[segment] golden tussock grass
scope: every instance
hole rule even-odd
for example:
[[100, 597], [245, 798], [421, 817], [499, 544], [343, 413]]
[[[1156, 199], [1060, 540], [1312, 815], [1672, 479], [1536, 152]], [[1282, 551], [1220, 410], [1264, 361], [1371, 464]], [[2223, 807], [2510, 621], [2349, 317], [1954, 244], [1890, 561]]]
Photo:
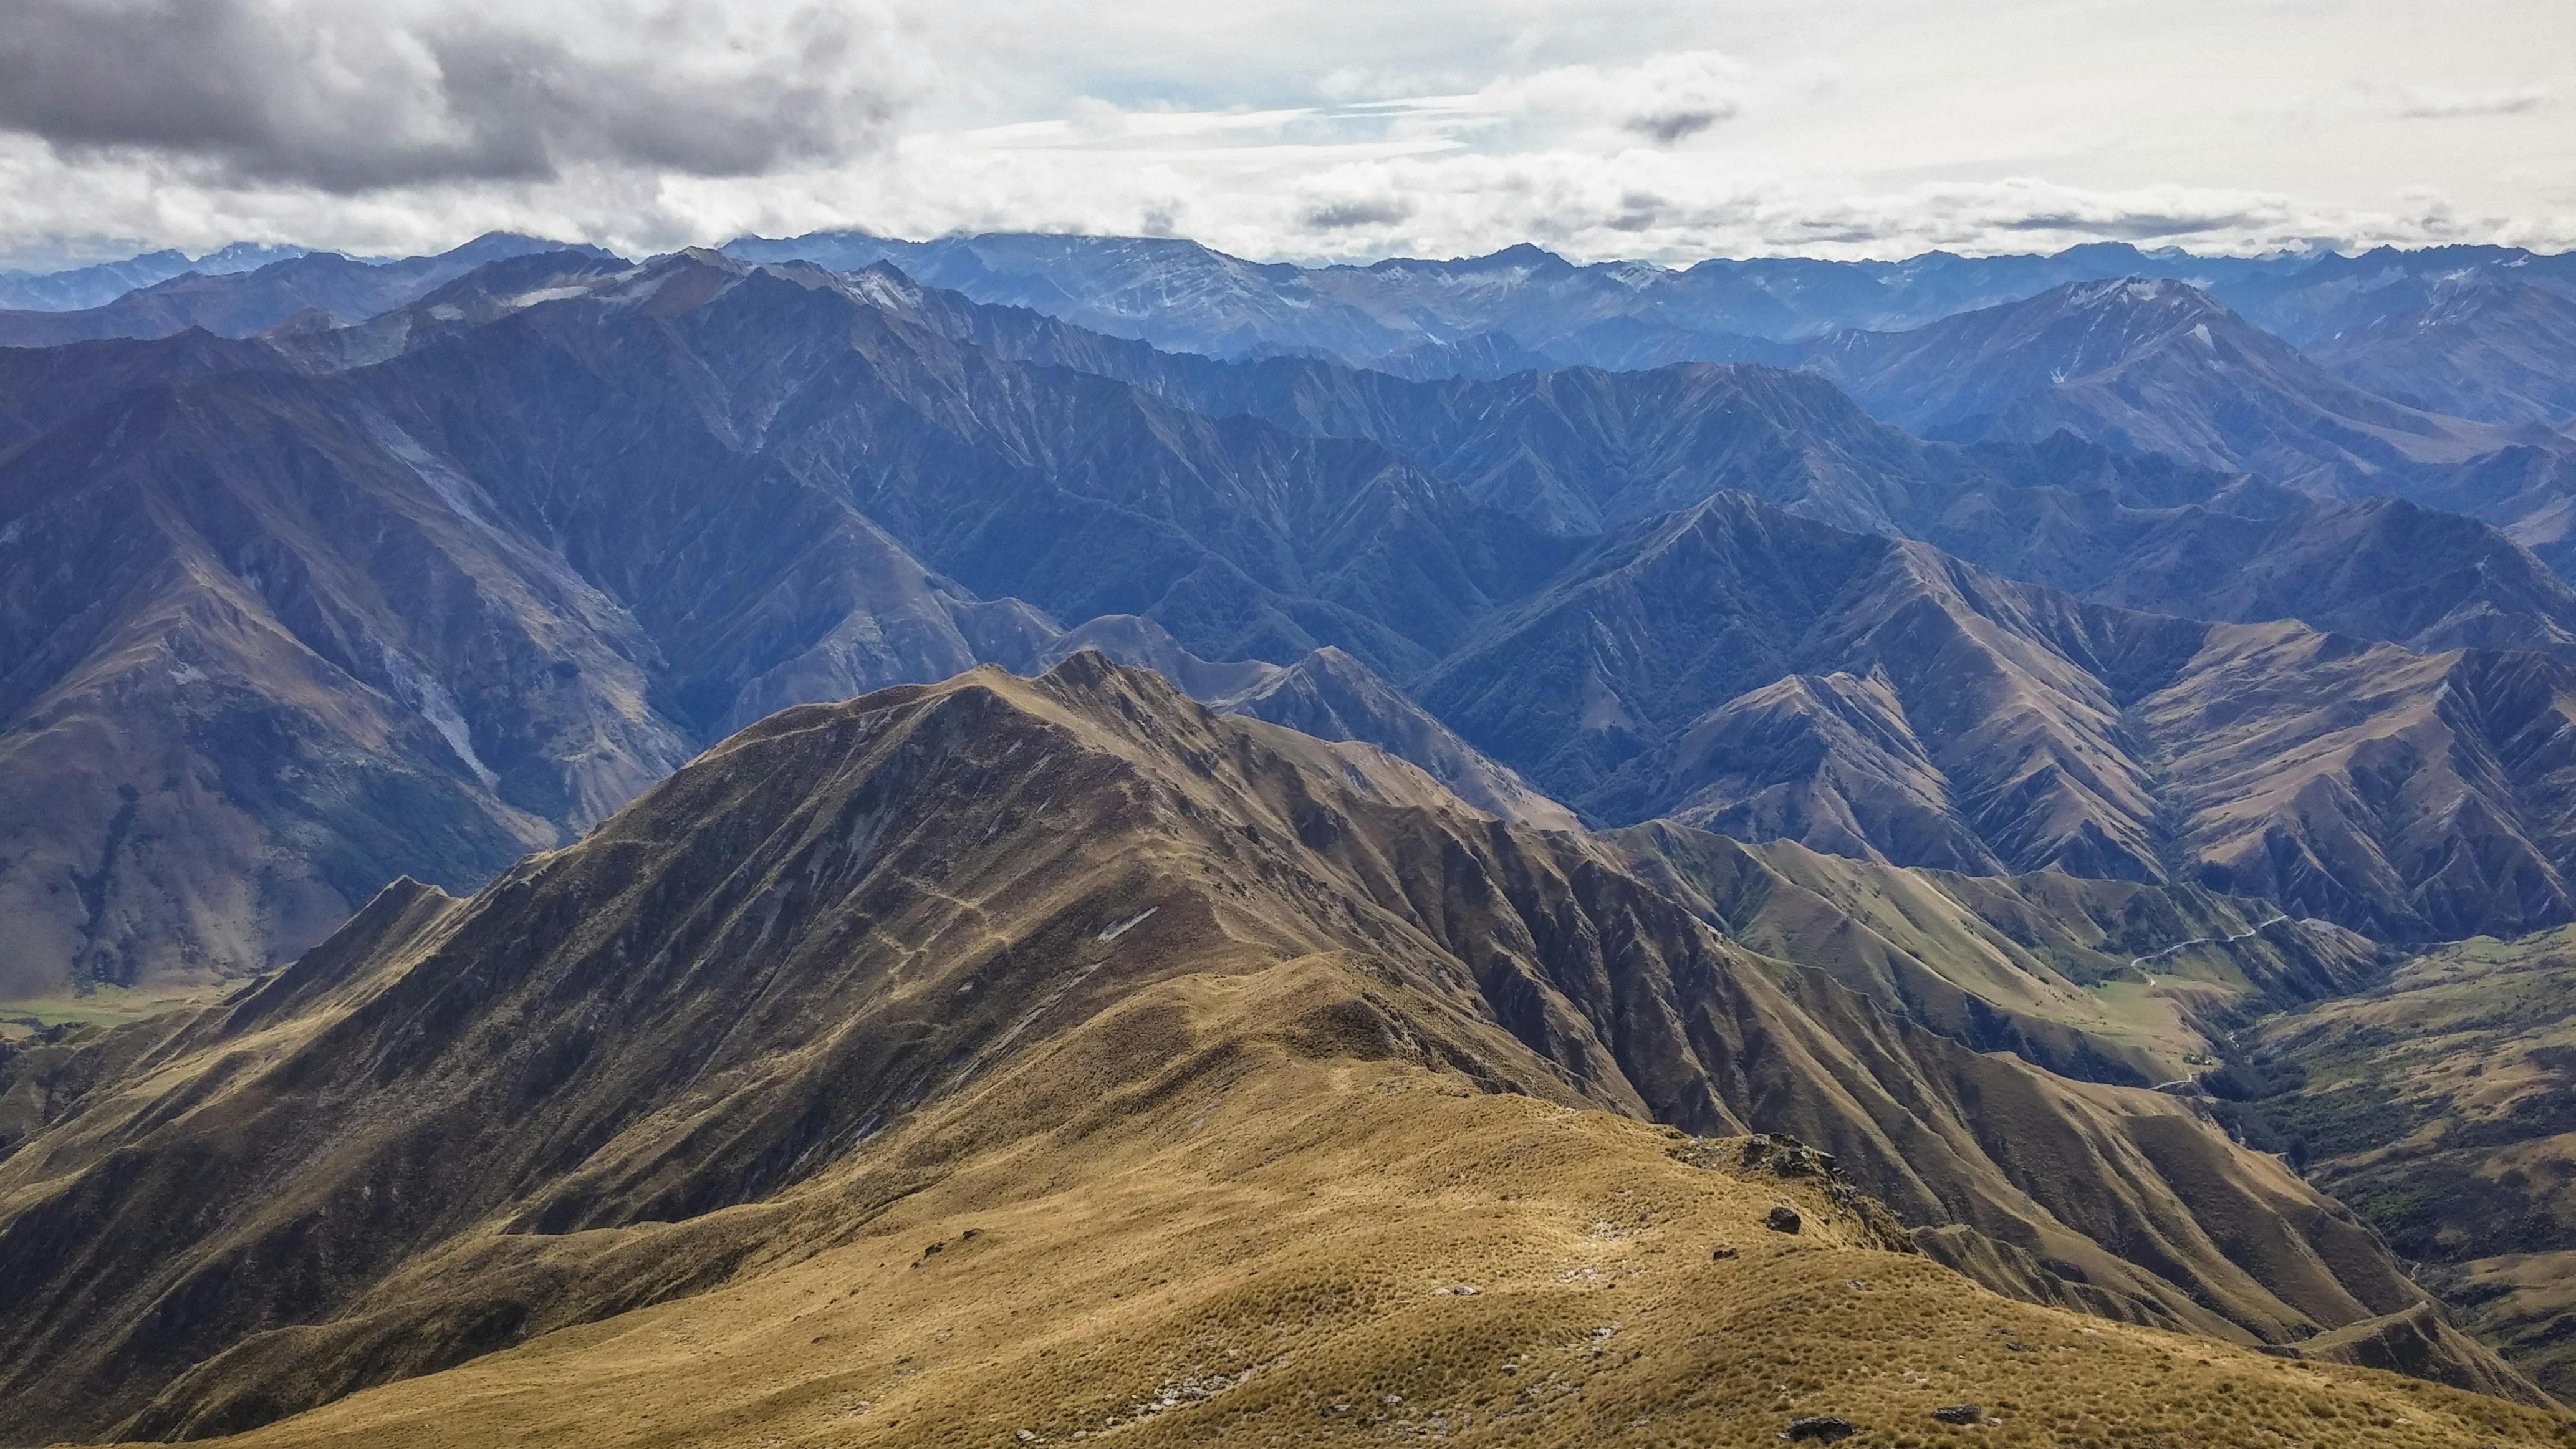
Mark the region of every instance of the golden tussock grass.
[[[386, 1446], [1227, 1444], [1772, 1445], [1797, 1416], [1839, 1415], [1858, 1427], [1846, 1446], [2526, 1445], [2558, 1442], [2554, 1415], [2390, 1374], [2282, 1360], [2200, 1338], [2106, 1323], [2004, 1299], [1906, 1251], [1816, 1176], [1782, 1179], [1743, 1165], [1735, 1150], [1613, 1115], [1468, 1088], [1464, 1080], [1399, 1062], [1354, 1060], [1313, 1039], [1314, 1012], [1351, 991], [1341, 963], [1320, 957], [1251, 976], [1177, 978], [1145, 992], [916, 1129], [993, 1143], [880, 1214], [844, 1214], [864, 1194], [854, 1172], [800, 1192], [801, 1246], [749, 1266], [717, 1290], [544, 1336], [442, 1373], [374, 1389], [241, 1437], [241, 1444]], [[1052, 1129], [1021, 1113], [1086, 1089], [1102, 1110]], [[1781, 1203], [1805, 1218], [1795, 1236], [1763, 1226]], [[1983, 1422], [1954, 1427], [1933, 1409], [1975, 1403]]]

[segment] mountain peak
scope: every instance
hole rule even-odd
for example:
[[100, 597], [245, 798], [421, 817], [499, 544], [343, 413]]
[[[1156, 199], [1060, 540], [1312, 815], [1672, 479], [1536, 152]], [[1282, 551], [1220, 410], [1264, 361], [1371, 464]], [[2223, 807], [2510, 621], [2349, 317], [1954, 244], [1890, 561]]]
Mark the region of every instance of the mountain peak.
[[1572, 262], [1533, 243], [1523, 242], [1486, 255], [1464, 259], [1458, 265], [1462, 270], [1479, 271], [1496, 271], [1514, 269], [1553, 272], [1569, 272], [1577, 269]]
[[2109, 261], [2125, 262], [2143, 260], [2146, 254], [2130, 243], [2121, 241], [2100, 241], [2071, 246], [2053, 255], [2050, 260], [2062, 262], [2077, 261], [2093, 264]]
[[1129, 670], [1117, 664], [1100, 648], [1086, 646], [1076, 650], [1045, 671], [1039, 678], [1044, 684], [1063, 692], [1096, 693], [1121, 683], [1135, 684], [1148, 679], [1168, 690], [1168, 684], [1150, 670]]

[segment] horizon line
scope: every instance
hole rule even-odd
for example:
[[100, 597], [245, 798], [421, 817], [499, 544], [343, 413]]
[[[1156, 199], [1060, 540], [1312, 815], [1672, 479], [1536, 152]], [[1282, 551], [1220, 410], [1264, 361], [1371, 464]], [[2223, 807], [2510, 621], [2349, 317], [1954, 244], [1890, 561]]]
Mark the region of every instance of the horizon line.
[[2407, 245], [2382, 241], [2356, 250], [2330, 240], [2253, 252], [2197, 251], [2180, 244], [2145, 247], [2131, 240], [2109, 238], [2077, 243], [2051, 251], [1972, 251], [1937, 247], [1895, 258], [1835, 257], [1790, 251], [1732, 255], [1713, 254], [1685, 264], [1630, 257], [1579, 260], [1527, 239], [1488, 252], [1437, 257], [1393, 253], [1368, 260], [1249, 256], [1230, 252], [1188, 236], [1027, 228], [976, 231], [960, 229], [914, 238], [855, 226], [826, 228], [776, 237], [749, 231], [719, 242], [693, 244], [633, 255], [596, 242], [496, 229], [481, 232], [442, 250], [404, 254], [360, 253], [293, 242], [236, 240], [193, 254], [178, 246], [150, 247], [138, 241], [120, 241], [141, 249], [70, 266], [0, 266], [0, 276], [46, 277], [123, 264], [173, 251], [193, 264], [237, 248], [266, 248], [304, 255], [335, 255], [370, 266], [449, 253], [490, 238], [507, 237], [547, 243], [567, 250], [589, 248], [638, 264], [695, 249], [723, 252], [746, 243], [785, 245], [816, 237], [856, 237], [914, 247], [997, 238], [1037, 238], [1195, 247], [1211, 255], [1256, 266], [1286, 266], [1301, 271], [1366, 270], [1392, 264], [1453, 265], [1489, 261], [1520, 251], [1532, 251], [1573, 268], [1641, 267], [1680, 275], [1703, 265], [1796, 261], [1851, 267], [1900, 267], [1936, 258], [1971, 262], [2022, 259], [2052, 260], [2088, 250], [2121, 248], [2139, 256], [2253, 264], [2334, 256], [2348, 260], [2383, 252], [2409, 255], [2471, 248], [2546, 258], [2576, 254], [2576, 246], [2550, 252], [2516, 243], [2457, 241]]

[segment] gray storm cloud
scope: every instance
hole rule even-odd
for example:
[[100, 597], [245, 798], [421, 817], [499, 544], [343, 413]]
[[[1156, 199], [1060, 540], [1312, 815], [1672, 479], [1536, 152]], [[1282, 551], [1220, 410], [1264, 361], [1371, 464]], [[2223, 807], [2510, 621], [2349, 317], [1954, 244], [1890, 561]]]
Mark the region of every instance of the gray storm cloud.
[[803, 162], [837, 160], [875, 141], [898, 102], [872, 26], [849, 9], [787, 4], [731, 14], [719, 7], [615, 1], [517, 6], [312, 0], [9, 0], [0, 29], [0, 127], [35, 136], [70, 154], [137, 150], [200, 161], [236, 177], [347, 192], [457, 180], [543, 180], [588, 163], [717, 176], [760, 174]]
[[1731, 103], [1696, 107], [1662, 110], [1630, 117], [1623, 124], [1625, 129], [1665, 144], [1673, 144], [1706, 131], [1736, 114]]
[[1404, 221], [1412, 214], [1412, 206], [1399, 199], [1390, 196], [1319, 203], [1309, 207], [1302, 214], [1303, 223], [1311, 229], [1330, 230], [1390, 225]]

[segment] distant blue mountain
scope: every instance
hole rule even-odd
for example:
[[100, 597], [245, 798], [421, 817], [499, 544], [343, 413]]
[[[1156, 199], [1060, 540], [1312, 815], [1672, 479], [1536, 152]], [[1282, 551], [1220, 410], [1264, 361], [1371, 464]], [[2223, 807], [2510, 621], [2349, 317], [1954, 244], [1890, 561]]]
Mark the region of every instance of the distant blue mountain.
[[726, 245], [726, 253], [754, 261], [806, 260], [842, 272], [881, 262], [979, 301], [1031, 308], [1088, 329], [1222, 358], [1280, 352], [1325, 355], [1364, 367], [1417, 355], [1425, 346], [1457, 348], [1467, 360], [1516, 350], [1564, 365], [1624, 366], [1760, 358], [1765, 345], [1847, 328], [1897, 330], [2074, 282], [2132, 276], [2170, 277], [2209, 287], [2252, 282], [2311, 258], [2229, 259], [2103, 243], [2047, 256], [1971, 258], [1936, 252], [1901, 262], [1839, 262], [1804, 259], [1713, 260], [1682, 270], [1635, 262], [1576, 264], [1527, 243], [1484, 257], [1308, 267], [1245, 261], [1185, 240], [996, 233], [911, 242], [852, 232], [825, 232], [784, 240], [744, 237]]
[[[72, 310], [30, 309], [0, 312], [0, 346], [43, 346], [110, 338], [156, 339], [195, 327], [224, 337], [246, 337], [302, 315], [328, 325], [360, 321], [392, 310], [484, 264], [544, 251], [570, 250], [605, 258], [605, 251], [496, 231], [437, 255], [395, 259], [360, 259], [329, 252], [298, 252], [245, 269], [210, 272], [196, 266], [116, 296], [113, 300]], [[224, 267], [254, 260], [255, 249], [236, 247], [209, 255]]]
[[0, 310], [67, 311], [101, 306], [132, 290], [150, 286], [190, 272], [211, 276], [244, 272], [307, 254], [306, 248], [235, 243], [193, 259], [178, 250], [164, 249], [125, 259], [56, 272], [0, 271]]
[[2297, 344], [2422, 305], [2439, 279], [2466, 271], [2496, 272], [2576, 298], [2576, 257], [2488, 247], [2232, 258], [2103, 242], [2048, 255], [1962, 256], [1939, 251], [1897, 262], [1771, 258], [1707, 261], [1682, 270], [1635, 262], [1576, 264], [1527, 243], [1483, 257], [1307, 267], [1246, 261], [1186, 240], [1005, 233], [910, 241], [837, 230], [784, 239], [741, 237], [722, 250], [749, 261], [807, 261], [842, 272], [882, 263], [984, 303], [1024, 306], [1090, 330], [1217, 357], [1312, 355], [1413, 376], [1493, 376], [1529, 365], [1658, 366], [1679, 361], [1778, 360], [1773, 345], [1843, 330], [1894, 332], [2078, 283], [2139, 278], [2186, 282]]

